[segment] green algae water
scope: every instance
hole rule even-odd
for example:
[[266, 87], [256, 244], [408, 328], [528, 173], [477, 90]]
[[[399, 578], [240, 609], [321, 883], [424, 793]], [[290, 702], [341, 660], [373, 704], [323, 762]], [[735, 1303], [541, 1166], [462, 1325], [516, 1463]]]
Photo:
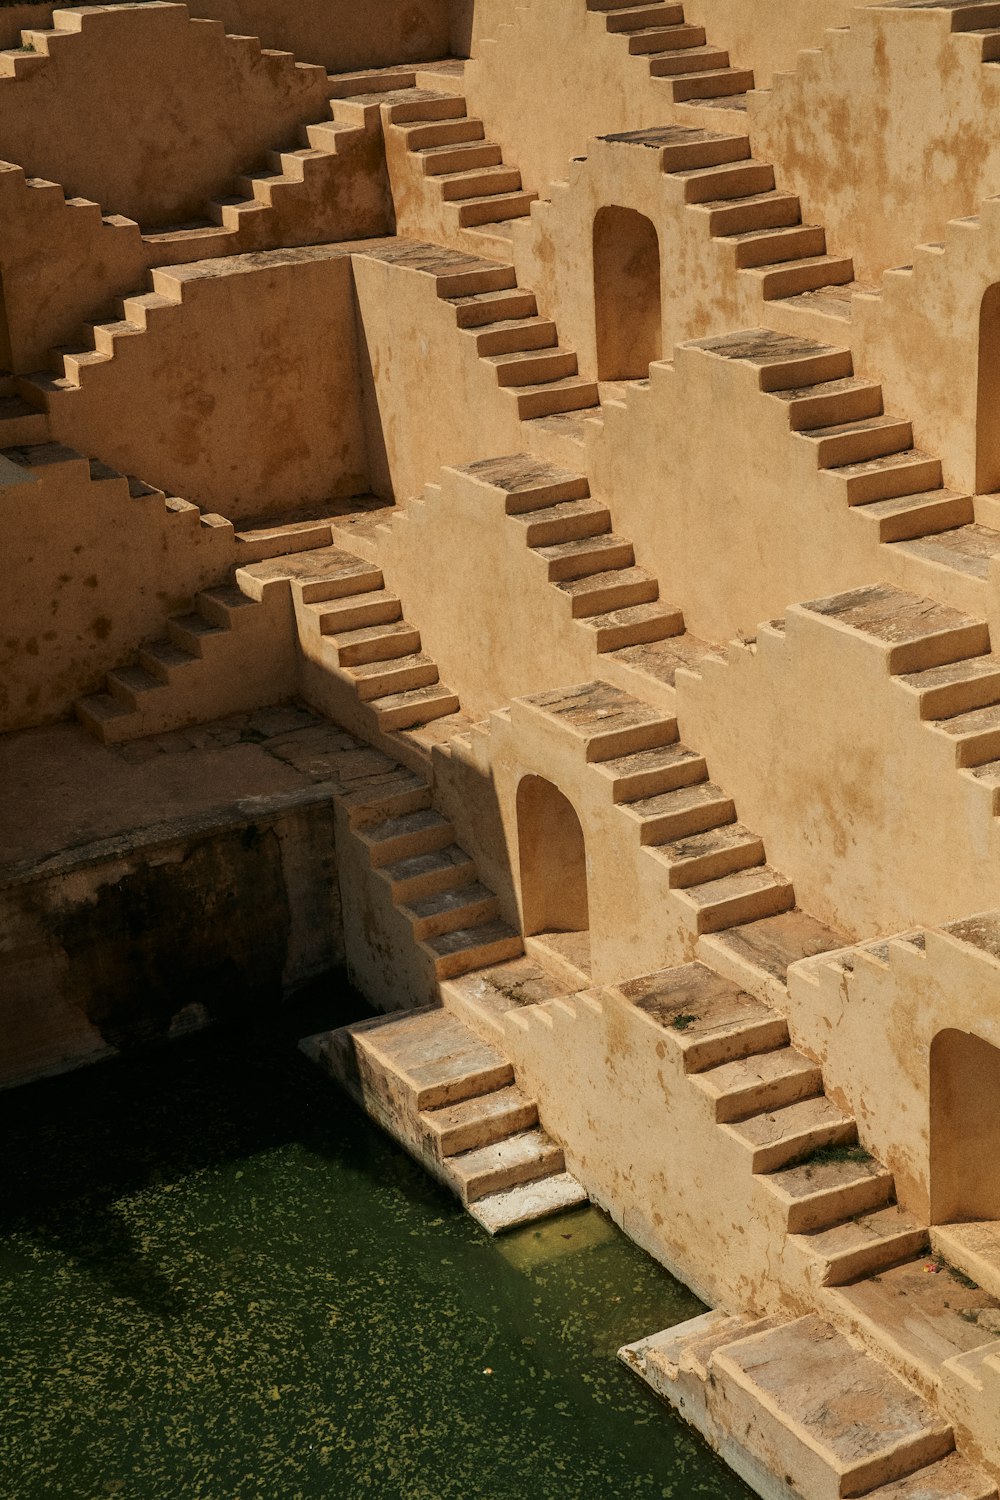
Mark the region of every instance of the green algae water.
[[751, 1493], [615, 1360], [620, 1344], [698, 1313], [697, 1300], [590, 1208], [493, 1240], [293, 1048], [295, 1030], [259, 1026], [182, 1041], [138, 1060], [109, 1064], [0, 1097], [5, 1160], [0, 1208], [0, 1494], [4, 1500], [349, 1500], [602, 1500], [606, 1497], [744, 1497]]

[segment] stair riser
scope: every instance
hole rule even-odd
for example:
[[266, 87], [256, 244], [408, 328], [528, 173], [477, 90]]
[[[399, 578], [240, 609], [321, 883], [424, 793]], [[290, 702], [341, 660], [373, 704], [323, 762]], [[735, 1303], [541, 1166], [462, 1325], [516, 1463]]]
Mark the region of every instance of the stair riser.
[[805, 435], [805, 439], [815, 445], [818, 466], [822, 468], [867, 461], [907, 451], [912, 447], [912, 431], [909, 422], [900, 422], [892, 425], [816, 440]]
[[762, 391], [771, 393], [790, 390], [849, 377], [853, 375], [853, 364], [850, 349], [835, 349], [793, 359], [776, 361], [772, 364], [761, 367], [759, 374], [759, 386]]
[[590, 615], [603, 614], [641, 604], [655, 602], [658, 595], [658, 585], [655, 579], [650, 579], [618, 584], [612, 583], [572, 596], [572, 614], [574, 618], [585, 618]]
[[734, 246], [736, 266], [740, 269], [752, 269], [800, 258], [820, 256], [825, 253], [825, 234], [822, 229], [813, 227], [794, 227], [783, 233], [765, 236], [760, 239], [739, 242]]
[[[711, 69], [720, 70], [726, 68], [729, 62], [728, 52], [715, 48], [706, 54], [692, 49], [679, 49], [651, 59], [651, 72], [654, 77], [678, 77]], [[661, 48], [651, 47], [643, 47], [642, 52], [660, 52]]]
[[536, 488], [509, 493], [505, 498], [505, 514], [510, 515], [522, 515], [535, 510], [545, 509], [558, 504], [590, 497], [589, 484], [585, 476], [576, 476], [563, 481], [540, 485]]
[[765, 300], [777, 300], [819, 290], [828, 286], [845, 284], [853, 280], [853, 264], [849, 261], [832, 259], [820, 266], [794, 263], [769, 270], [763, 270], [758, 273], [761, 294]]
[[708, 98], [729, 97], [746, 92], [754, 86], [753, 72], [734, 69], [729, 72], [721, 72], [703, 76], [697, 75], [676, 80], [672, 84], [673, 101], [680, 103]]
[[892, 1198], [892, 1180], [889, 1174], [883, 1174], [827, 1193], [817, 1194], [815, 1198], [799, 1201], [789, 1206], [787, 1229], [788, 1234], [809, 1232], [830, 1227], [847, 1219], [886, 1206]]
[[697, 176], [684, 180], [684, 199], [689, 204], [713, 202], [730, 198], [745, 197], [773, 191], [775, 186], [773, 169], [765, 164], [748, 162], [735, 165], [729, 169], [703, 176]]
[[714, 238], [765, 229], [795, 226], [800, 222], [801, 210], [798, 198], [790, 195], [776, 194], [770, 198], [744, 203], [737, 201], [732, 204], [708, 209], [709, 232]]
[[449, 824], [442, 824], [399, 835], [373, 843], [366, 840], [370, 862], [373, 868], [380, 869], [423, 854], [438, 852], [454, 842], [454, 828]]
[[455, 144], [467, 144], [485, 140], [485, 130], [482, 120], [465, 118], [450, 121], [414, 126], [404, 132], [407, 151], [414, 152], [422, 148]]
[[521, 1104], [506, 1111], [501, 1115], [439, 1133], [431, 1133], [437, 1152], [442, 1159], [497, 1143], [516, 1133], [536, 1127], [538, 1123], [537, 1105], [532, 1101], [526, 1100]]
[[383, 575], [377, 567], [339, 577], [312, 580], [304, 583], [293, 583], [293, 590], [301, 599], [303, 603], [321, 603], [350, 598], [356, 595], [381, 591], [384, 587]]
[[[452, 978], [519, 957], [523, 952], [523, 943], [518, 936], [495, 941], [476, 948], [435, 958], [435, 976], [441, 981]], [[489, 1189], [496, 1192], [500, 1189]]]
[[806, 433], [811, 429], [826, 427], [882, 415], [883, 411], [882, 391], [880, 385], [872, 384], [854, 390], [826, 395], [804, 396], [789, 403], [789, 424], [792, 431]]
[[684, 1052], [684, 1066], [687, 1073], [695, 1075], [708, 1069], [788, 1045], [789, 1037], [787, 1024], [783, 1018], [775, 1016], [746, 1027], [742, 1030], [688, 1045]]
[[425, 176], [434, 177], [453, 172], [468, 171], [502, 164], [502, 153], [500, 145], [484, 142], [480, 144], [473, 143], [422, 157], [421, 162]]
[[640, 842], [643, 846], [654, 846], [669, 842], [674, 842], [693, 835], [706, 832], [735, 820], [735, 806], [731, 799], [723, 798], [714, 802], [695, 805], [682, 811], [650, 817], [639, 824]]
[[404, 816], [408, 814], [426, 810], [431, 806], [432, 801], [430, 787], [425, 785], [388, 793], [351, 811], [349, 815], [349, 822], [353, 831], [359, 832], [387, 819]]
[[512, 388], [539, 384], [546, 381], [563, 379], [574, 376], [577, 372], [577, 357], [573, 352], [553, 353], [543, 349], [528, 357], [498, 364], [496, 368], [497, 382], [503, 388]]
[[447, 202], [460, 202], [466, 199], [497, 193], [512, 193], [521, 190], [521, 176], [519, 171], [513, 168], [502, 168], [482, 169], [471, 174], [463, 174], [462, 179], [443, 181], [439, 184], [443, 199]]
[[762, 840], [757, 839], [733, 848], [723, 849], [671, 864], [669, 870], [669, 883], [671, 888], [682, 889], [703, 884], [765, 863], [765, 852]]
[[683, 6], [665, 4], [661, 6], [637, 6], [627, 5], [624, 9], [616, 11], [612, 10], [606, 17], [606, 29], [611, 33], [626, 33], [649, 26], [671, 26], [682, 29], [695, 31], [699, 28], [683, 27]]
[[394, 903], [403, 906], [471, 883], [477, 878], [474, 862], [469, 861], [463, 865], [450, 866], [446, 869], [405, 879], [393, 880], [386, 871], [385, 877], [390, 886]]
[[[675, 34], [670, 26], [665, 26], [661, 29], [651, 30], [645, 35], [636, 32], [628, 34], [628, 51], [631, 56], [645, 56], [657, 53], [672, 51]], [[724, 68], [728, 62], [728, 55], [720, 52], [716, 55], [726, 60], [717, 65]], [[715, 66], [711, 63], [707, 63], [706, 67]]]
[[361, 643], [339, 646], [335, 640], [339, 665], [343, 668], [370, 664], [380, 661], [390, 661], [402, 655], [419, 652], [421, 643], [420, 633], [410, 626], [404, 631], [396, 632]]
[[571, 581], [615, 570], [634, 566], [634, 552], [630, 542], [623, 542], [617, 545], [601, 548], [589, 553], [549, 560], [547, 566], [548, 580], [553, 583]]
[[522, 326], [486, 330], [476, 335], [477, 351], [480, 357], [503, 354], [510, 354], [555, 347], [557, 343], [557, 333], [555, 324], [540, 318], [536, 323], [528, 327]]
[[[722, 136], [714, 140], [681, 143], [663, 147], [661, 153], [661, 168], [666, 173], [683, 172], [746, 161], [750, 159], [750, 144], [747, 138]], [[659, 71], [655, 58], [651, 70], [656, 75]]]
[[596, 384], [582, 382], [572, 387], [559, 387], [529, 392], [509, 391], [517, 403], [518, 414], [521, 420], [529, 420], [540, 417], [588, 409], [599, 405], [599, 394]]
[[926, 690], [921, 696], [920, 701], [921, 717], [926, 720], [942, 719], [1000, 702], [1000, 671], [963, 683], [956, 683], [937, 689]]
[[475, 328], [506, 320], [530, 318], [537, 316], [537, 302], [533, 293], [518, 291], [507, 296], [487, 299], [480, 303], [455, 307], [457, 325], [461, 328]]
[[985, 622], [972, 623], [890, 648], [888, 655], [889, 672], [896, 675], [918, 672], [931, 667], [947, 665], [988, 653], [990, 648], [989, 631]]
[[466, 228], [489, 224], [527, 216], [530, 211], [530, 206], [538, 194], [526, 192], [514, 192], [507, 194], [500, 194], [495, 198], [467, 202], [456, 205], [459, 226]]
[[600, 508], [577, 515], [545, 521], [531, 522], [526, 526], [526, 543], [531, 549], [594, 538], [606, 534], [610, 531], [610, 512]]
[[179, 674], [184, 672], [185, 668], [196, 659], [192, 657], [188, 658], [187, 662], [174, 664], [168, 666], [146, 651], [140, 650], [138, 658], [139, 665], [152, 676], [165, 685], [169, 686], [176, 682]]
[[597, 653], [603, 654], [637, 644], [649, 644], [675, 636], [683, 631], [683, 618], [679, 613], [651, 615], [648, 619], [618, 626], [600, 626], [595, 629]]
[[354, 688], [361, 702], [368, 702], [397, 693], [434, 685], [438, 680], [438, 669], [433, 661], [393, 669], [392, 664], [387, 662], [383, 670], [370, 677], [354, 680]]
[[1000, 758], [1000, 729], [993, 729], [974, 734], [957, 741], [955, 745], [955, 753], [956, 765], [961, 768], [972, 768]]
[[494, 1171], [484, 1172], [461, 1185], [460, 1191], [463, 1202], [471, 1203], [491, 1194], [507, 1190], [523, 1183], [541, 1180], [564, 1170], [563, 1153], [554, 1145], [540, 1159], [515, 1165], [499, 1168]]
[[202, 659], [211, 651], [211, 643], [221, 631], [215, 630], [204, 633], [192, 631], [175, 621], [169, 619], [166, 623], [166, 634], [168, 639], [195, 658]]
[[794, 891], [787, 885], [776, 884], [771, 886], [711, 905], [699, 906], [696, 918], [696, 929], [699, 935], [707, 935], [770, 916], [779, 915], [792, 909], [795, 903]]
[[[967, 496], [957, 496], [932, 504], [915, 503], [910, 510], [897, 511], [890, 516], [878, 518], [878, 540], [885, 543], [919, 538], [968, 524], [974, 520], [972, 499]], [[862, 517], [865, 513], [862, 507], [858, 512]]]
[[[206, 594], [199, 594], [195, 600], [198, 613], [209, 623], [224, 630], [230, 629], [233, 624], [234, 615], [240, 611], [243, 606], [236, 604], [231, 606]], [[248, 599], [246, 608], [252, 607]]]
[[658, 795], [708, 780], [707, 764], [703, 757], [693, 754], [690, 758], [676, 765], [660, 767], [644, 772], [640, 771], [621, 777], [614, 782], [612, 788], [612, 800], [619, 805]]
[[464, 119], [468, 116], [464, 99], [456, 96], [427, 99], [418, 99], [381, 106], [385, 117], [395, 126], [421, 122]]
[[484, 924], [498, 918], [500, 914], [498, 903], [495, 896], [425, 918], [410, 917], [415, 936], [422, 941], [447, 933]]
[[843, 1286], [853, 1281], [868, 1278], [925, 1252], [929, 1245], [929, 1236], [925, 1230], [919, 1230], [867, 1246], [851, 1254], [846, 1254], [829, 1261], [819, 1261], [818, 1284], [825, 1287]]
[[401, 603], [396, 599], [390, 599], [345, 605], [320, 615], [320, 627], [322, 635], [335, 635], [378, 625], [395, 623], [402, 618]]
[[849, 1146], [857, 1143], [857, 1128], [854, 1119], [846, 1118], [839, 1122], [834, 1122], [754, 1149], [751, 1154], [751, 1169], [754, 1174], [767, 1174], [780, 1171], [809, 1153], [823, 1147], [844, 1145]]
[[498, 265], [492, 268], [439, 274], [436, 279], [436, 289], [439, 297], [444, 300], [473, 296], [486, 293], [511, 290], [516, 284], [516, 274], [512, 266]]
[[418, 704], [400, 706], [384, 709], [379, 708], [377, 702], [369, 705], [375, 710], [378, 728], [384, 732], [413, 728], [457, 712], [459, 708], [459, 700], [452, 694], [444, 694], [438, 699], [426, 700]]
[[822, 1093], [823, 1084], [821, 1071], [817, 1068], [774, 1080], [716, 1100], [716, 1120], [720, 1123], [733, 1123], [743, 1121], [759, 1114], [776, 1110], [803, 1100], [816, 1097]]

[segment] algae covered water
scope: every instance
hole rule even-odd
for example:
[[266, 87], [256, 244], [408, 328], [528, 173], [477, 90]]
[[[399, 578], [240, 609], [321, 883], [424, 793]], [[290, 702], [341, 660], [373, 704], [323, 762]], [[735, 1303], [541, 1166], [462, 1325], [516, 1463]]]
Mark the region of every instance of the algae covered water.
[[112, 1063], [0, 1097], [5, 1155], [0, 1213], [0, 1493], [4, 1500], [350, 1500], [603, 1500], [607, 1497], [743, 1497], [751, 1493], [614, 1359], [619, 1344], [698, 1313], [696, 1299], [589, 1208], [493, 1241], [293, 1048], [293, 1030], [260, 1027], [187, 1040], [135, 1061]]

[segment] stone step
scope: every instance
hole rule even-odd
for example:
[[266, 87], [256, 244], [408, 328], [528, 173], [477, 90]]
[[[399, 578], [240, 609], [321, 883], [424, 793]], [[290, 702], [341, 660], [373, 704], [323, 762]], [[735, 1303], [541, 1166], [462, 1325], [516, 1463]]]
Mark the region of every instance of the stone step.
[[735, 821], [735, 809], [732, 799], [711, 782], [705, 781], [621, 804], [621, 810], [637, 825], [641, 845], [657, 845], [682, 839]]
[[554, 583], [592, 577], [613, 570], [627, 570], [634, 565], [634, 551], [631, 541], [609, 532], [599, 535], [541, 546], [534, 549], [546, 563], [549, 581]]
[[653, 602], [609, 610], [583, 618], [581, 622], [595, 633], [595, 649], [602, 654], [636, 645], [651, 644], [681, 634], [684, 628], [683, 612], [658, 600]]
[[[752, 1172], [756, 1174], [780, 1172], [812, 1153], [823, 1150], [849, 1147], [857, 1141], [856, 1123], [824, 1095], [757, 1115], [725, 1127], [738, 1143], [749, 1152]], [[863, 1204], [857, 1212], [874, 1205]]]
[[223, 626], [207, 621], [201, 613], [193, 612], [169, 618], [166, 623], [167, 635], [171, 641], [192, 656], [202, 658], [205, 654], [206, 645], [214, 638], [223, 633]]
[[347, 668], [345, 674], [362, 702], [385, 700], [389, 696], [435, 685], [438, 681], [438, 669], [436, 663], [424, 653], [419, 653], [391, 660], [378, 660]]
[[[663, 25], [654, 25], [646, 24], [629, 29], [627, 37], [629, 54], [633, 56], [646, 56], [652, 54], [684, 49], [674, 49], [671, 45], [676, 36], [675, 24], [673, 22]], [[718, 66], [725, 67], [728, 63], [728, 54], [720, 54], [724, 59]]]
[[494, 366], [499, 386], [517, 388], [531, 386], [550, 381], [557, 381], [577, 374], [577, 358], [574, 351], [556, 346], [550, 348], [517, 350], [487, 357], [487, 362]]
[[822, 1073], [818, 1066], [787, 1045], [774, 1050], [723, 1063], [696, 1075], [694, 1081], [714, 1106], [716, 1120], [722, 1123], [738, 1121], [766, 1111], [773, 1111], [822, 1093]]
[[935, 723], [936, 731], [951, 741], [954, 747], [955, 762], [958, 767], [975, 767], [992, 761], [1000, 757], [1000, 704], [994, 703], [941, 719]]
[[457, 325], [462, 328], [475, 328], [518, 320], [534, 319], [537, 315], [537, 301], [534, 293], [518, 287], [514, 287], [503, 291], [478, 293], [448, 299], [455, 308]]
[[706, 70], [702, 73], [687, 75], [671, 81], [672, 95], [675, 103], [719, 98], [745, 93], [754, 87], [754, 76], [751, 70], [732, 68]]
[[919, 1470], [915, 1474], [897, 1482], [890, 1483], [870, 1492], [870, 1500], [997, 1500], [997, 1487], [988, 1477], [957, 1453], [952, 1453], [942, 1460]]
[[668, 866], [669, 887], [679, 889], [704, 884], [765, 863], [765, 851], [762, 839], [739, 823], [733, 823], [675, 842], [669, 842], [655, 846], [654, 856]]
[[423, 1112], [422, 1123], [441, 1158], [490, 1146], [515, 1134], [530, 1130], [538, 1124], [537, 1104], [514, 1085], [437, 1109]]
[[411, 126], [403, 131], [406, 148], [411, 153], [433, 147], [485, 141], [485, 128], [482, 120], [469, 117], [458, 117]]
[[329, 637], [337, 651], [338, 662], [341, 667], [350, 667], [382, 661], [389, 661], [419, 652], [420, 636], [417, 630], [402, 619], [339, 632]]
[[656, 578], [641, 568], [633, 566], [594, 574], [583, 578], [558, 581], [556, 585], [570, 597], [573, 618], [581, 618], [599, 615], [657, 600], [659, 591]]
[[534, 511], [517, 513], [511, 518], [523, 525], [527, 545], [538, 548], [600, 536], [610, 531], [611, 519], [609, 509], [599, 501], [588, 498], [563, 502]]
[[1000, 658], [987, 654], [904, 675], [899, 680], [919, 695], [921, 718], [931, 720], [938, 720], [1000, 702]]
[[599, 392], [596, 383], [573, 376], [562, 378], [554, 378], [548, 382], [510, 388], [517, 404], [518, 414], [521, 420], [532, 420], [540, 417], [582, 410], [599, 406]]
[[425, 945], [433, 957], [437, 977], [442, 980], [459, 976], [518, 956], [524, 951], [521, 936], [501, 920], [492, 920], [475, 926], [450, 930], [428, 938]]
[[650, 70], [653, 76], [667, 78], [711, 70], [718, 71], [728, 66], [729, 56], [726, 51], [710, 44], [681, 48], [663, 47], [664, 32], [660, 31], [655, 38], [653, 46], [644, 46], [641, 51], [650, 54]]
[[402, 622], [402, 608], [398, 597], [387, 590], [380, 588], [334, 601], [325, 601], [308, 607], [322, 634], [335, 636]]
[[386, 697], [370, 700], [369, 705], [376, 712], [379, 728], [385, 732], [415, 727], [458, 712], [460, 708], [459, 698], [442, 684], [436, 684], [391, 694]]
[[415, 936], [422, 941], [451, 931], [474, 928], [492, 921], [499, 916], [499, 906], [495, 894], [476, 881], [414, 899], [399, 907], [413, 926]]
[[841, 1156], [835, 1151], [768, 1174], [769, 1188], [786, 1209], [788, 1233], [793, 1234], [828, 1228], [842, 1221], [886, 1206], [893, 1200], [894, 1186], [893, 1175], [872, 1158], [854, 1159], [849, 1150]]
[[616, 987], [623, 998], [666, 1029], [683, 1056], [685, 1071], [693, 1074], [788, 1046], [788, 1029], [786, 1019], [737, 986], [701, 963], [691, 963], [628, 981]]
[[440, 173], [437, 178], [443, 199], [448, 202], [460, 202], [501, 193], [517, 193], [521, 188], [521, 174], [517, 169], [501, 164]]
[[468, 227], [528, 216], [532, 202], [539, 196], [534, 191], [500, 192], [499, 193], [465, 199], [457, 205], [459, 226]]
[[414, 88], [403, 92], [402, 96], [384, 104], [383, 108], [390, 123], [394, 125], [401, 125], [419, 122], [450, 120], [467, 117], [465, 100], [459, 96], [437, 93], [433, 91]]
[[894, 674], [908, 674], [987, 653], [989, 649], [989, 633], [986, 625], [954, 609], [886, 585], [872, 585], [808, 603], [802, 607], [855, 631], [886, 650], [889, 671]]
[[495, 1234], [520, 1227], [585, 1204], [589, 1201], [586, 1191], [570, 1173], [564, 1171], [544, 1178], [522, 1184], [511, 1189], [482, 1197], [469, 1206], [472, 1215], [489, 1234]]
[[770, 190], [724, 200], [708, 200], [697, 205], [699, 211], [707, 214], [709, 233], [714, 237], [730, 236], [755, 231], [795, 226], [800, 223], [801, 211], [798, 197], [776, 190]]
[[74, 711], [77, 718], [89, 732], [105, 744], [115, 743], [128, 736], [135, 721], [135, 714], [122, 702], [109, 693], [101, 692], [76, 700], [74, 704]]
[[941, 461], [915, 449], [870, 460], [829, 467], [828, 471], [841, 479], [846, 487], [848, 504], [854, 505], [932, 490], [940, 487], [942, 483]]
[[618, 804], [636, 803], [690, 785], [707, 781], [707, 767], [703, 756], [676, 741], [602, 762], [596, 768], [597, 772], [610, 780], [612, 800]]
[[855, 279], [852, 259], [822, 254], [773, 265], [748, 268], [747, 274], [754, 276], [759, 285], [761, 295], [767, 302], [818, 290], [824, 287], [844, 284]]
[[791, 882], [777, 870], [764, 864], [705, 883], [685, 888], [678, 893], [680, 899], [694, 910], [696, 930], [699, 934], [711, 934], [735, 925], [791, 910], [796, 902]]
[[636, 6], [634, 0], [630, 0], [623, 8], [617, 9], [600, 5], [588, 6], [589, 9], [606, 10], [606, 28], [610, 33], [629, 32], [645, 29], [653, 25], [671, 28], [678, 31], [697, 31], [701, 28], [683, 26], [683, 6], [674, 4], [648, 4]]
[[513, 455], [477, 461], [458, 470], [477, 480], [494, 486], [503, 492], [505, 509], [509, 516], [546, 508], [558, 503], [587, 498], [590, 492], [586, 476], [524, 454]]
[[820, 1285], [838, 1286], [873, 1275], [886, 1268], [922, 1253], [929, 1246], [929, 1232], [896, 1203], [835, 1225], [831, 1228], [793, 1237], [802, 1250], [817, 1261]]
[[876, 416], [854, 419], [829, 426], [812, 428], [800, 435], [815, 446], [818, 467], [828, 468], [857, 463], [901, 453], [912, 449], [912, 428], [910, 422], [881, 414]]
[[[854, 506], [855, 513], [876, 525], [879, 541], [885, 543], [906, 542], [967, 525], [973, 519], [974, 507], [971, 496], [942, 488], [934, 490], [865, 503]], [[946, 561], [954, 567], [958, 560], [952, 555]]]
[[836, 380], [818, 382], [814, 384], [773, 393], [787, 404], [790, 428], [798, 432], [811, 432], [818, 428], [880, 416], [883, 411], [882, 387], [877, 383], [853, 375]]
[[477, 351], [481, 357], [521, 353], [546, 349], [554, 349], [557, 345], [557, 332], [555, 323], [541, 317], [529, 316], [522, 318], [511, 318], [480, 326], [475, 336]]
[[523, 1131], [485, 1146], [449, 1157], [446, 1162], [447, 1170], [455, 1183], [463, 1202], [468, 1204], [522, 1184], [561, 1173], [564, 1169], [563, 1151], [541, 1130], [536, 1128]]
[[379, 867], [390, 885], [394, 900], [400, 905], [417, 903], [431, 898], [441, 893], [471, 884], [476, 878], [476, 867], [470, 856], [456, 844], [452, 842], [439, 849], [407, 857]]
[[148, 702], [151, 694], [163, 693], [165, 685], [161, 679], [145, 670], [141, 665], [119, 667], [108, 672], [105, 681], [108, 692], [132, 711], [142, 711], [144, 700]]
[[196, 659], [187, 651], [167, 638], [149, 643], [140, 649], [138, 656], [139, 665], [151, 676], [166, 684], [170, 684], [174, 679], [175, 673], [191, 665]]
[[751, 160], [679, 172], [675, 175], [683, 183], [685, 203], [693, 204], [717, 203], [728, 200], [772, 193], [775, 187], [773, 167]]
[[356, 1048], [364, 1053], [374, 1067], [391, 1076], [412, 1101], [414, 1108], [421, 1112], [447, 1106], [511, 1086], [514, 1081], [513, 1069], [506, 1059], [446, 1011], [438, 1009], [398, 1016], [349, 1028]]
[[395, 866], [404, 861], [445, 849], [454, 842], [454, 826], [432, 808], [384, 821], [360, 832], [359, 836], [367, 849], [372, 867], [378, 869]]
[[798, 258], [816, 258], [825, 254], [825, 231], [819, 226], [796, 225], [753, 229], [722, 237], [722, 242], [733, 248], [737, 269], [756, 268], [793, 261]]
[[483, 140], [464, 143], [439, 145], [421, 148], [415, 152], [419, 159], [424, 173], [428, 178], [502, 165], [502, 147], [497, 143]]

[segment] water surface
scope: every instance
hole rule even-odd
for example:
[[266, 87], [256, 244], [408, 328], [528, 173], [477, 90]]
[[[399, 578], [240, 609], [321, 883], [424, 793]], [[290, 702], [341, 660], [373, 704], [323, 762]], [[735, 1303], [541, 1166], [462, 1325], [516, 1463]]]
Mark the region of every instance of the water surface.
[[591, 1208], [492, 1241], [404, 1154], [293, 1049], [293, 1035], [306, 1021], [190, 1039], [134, 1061], [112, 1063], [0, 1097], [5, 1158], [0, 1193], [0, 1493], [4, 1500], [349, 1500], [600, 1500], [614, 1496], [731, 1500], [751, 1493], [614, 1359], [619, 1344], [697, 1314], [702, 1305]]

